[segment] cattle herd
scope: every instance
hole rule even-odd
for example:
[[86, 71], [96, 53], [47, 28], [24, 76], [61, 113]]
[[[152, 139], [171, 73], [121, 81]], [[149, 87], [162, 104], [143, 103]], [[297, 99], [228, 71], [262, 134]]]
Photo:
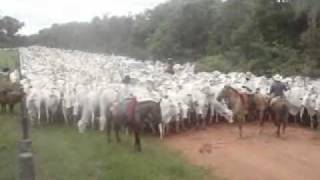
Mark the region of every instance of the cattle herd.
[[[273, 79], [262, 76], [256, 76], [251, 73], [232, 72], [227, 74], [216, 71], [208, 73], [206, 72], [194, 73], [195, 64], [187, 63], [182, 65], [178, 64], [173, 65], [174, 75], [166, 72], [167, 64], [157, 61], [139, 61], [125, 57], [112, 55], [95, 54], [72, 50], [65, 50], [33, 46], [25, 48], [19, 48], [21, 75], [15, 70], [10, 76], [12, 83], [20, 83], [26, 96], [26, 102], [28, 115], [33, 125], [49, 124], [61, 121], [66, 124], [77, 127], [81, 134], [90, 127], [104, 131], [110, 122], [114, 122], [114, 114], [121, 109], [122, 101], [128, 101], [126, 97], [136, 97], [138, 105], [148, 102], [159, 106], [159, 110], [142, 114], [138, 117], [133, 117], [143, 119], [139, 123], [153, 131], [159, 130], [161, 138], [172, 130], [179, 131], [193, 126], [201, 128], [220, 120], [225, 120], [231, 124], [235, 118], [234, 112], [225, 100], [216, 100], [226, 86], [231, 87], [241, 94], [251, 95], [260, 94], [268, 103], [269, 91]], [[318, 122], [320, 99], [320, 80], [299, 76], [282, 78], [282, 81], [288, 85], [289, 89], [285, 94], [290, 118], [297, 123], [309, 125], [314, 129]], [[10, 94], [19, 95], [17, 88], [2, 88], [8, 85], [2, 85], [0, 92], [0, 102], [4, 107], [7, 103], [12, 106], [16, 101], [10, 103]], [[256, 119], [255, 103], [251, 104], [250, 116]], [[130, 77], [130, 82], [126, 85], [122, 81], [126, 75]]]

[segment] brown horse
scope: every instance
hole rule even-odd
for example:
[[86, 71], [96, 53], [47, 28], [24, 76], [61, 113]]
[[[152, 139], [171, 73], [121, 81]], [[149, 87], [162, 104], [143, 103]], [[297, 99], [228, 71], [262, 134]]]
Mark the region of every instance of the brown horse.
[[249, 105], [249, 99], [242, 95], [236, 90], [233, 88], [229, 86], [225, 86], [221, 92], [219, 94], [217, 98], [218, 101], [224, 100], [226, 103], [229, 109], [231, 109], [233, 113], [234, 120], [237, 122], [240, 134], [240, 138], [242, 138], [242, 128], [244, 121], [245, 123], [245, 118], [248, 113]]
[[[281, 134], [281, 127], [283, 135], [285, 132], [286, 126], [288, 122], [289, 111], [287, 101], [283, 98], [278, 97], [276, 98], [272, 98], [274, 99], [270, 100], [268, 111], [269, 116], [269, 120], [271, 118], [274, 122], [277, 128], [276, 134], [279, 138]], [[260, 133], [262, 133], [263, 128], [264, 120], [263, 120], [260, 125]]]
[[269, 105], [269, 98], [259, 92], [257, 92], [253, 94], [241, 93], [241, 94], [248, 103], [248, 118], [250, 118], [253, 120], [258, 120], [260, 124], [264, 120], [266, 113], [266, 111]]
[[[131, 99], [124, 103], [126, 111], [116, 110], [114, 110], [112, 114], [112, 120], [114, 128], [117, 141], [119, 142], [120, 140], [119, 132], [121, 127], [127, 125], [129, 128], [134, 134], [134, 144], [137, 151], [142, 151], [141, 145], [140, 134], [145, 124], [159, 124], [161, 121], [161, 112], [160, 103], [152, 101], [150, 101], [138, 102], [137, 104], [133, 105], [135, 100]], [[110, 128], [107, 128], [108, 134], [110, 137]], [[147, 121], [152, 121], [150, 122], [145, 122]], [[117, 109], [118, 107], [114, 108]], [[110, 126], [110, 124], [107, 125]]]
[[9, 91], [1, 91], [0, 94], [0, 103], [2, 107], [2, 112], [4, 112], [6, 111], [6, 107], [8, 104], [10, 112], [13, 113], [14, 109], [14, 106], [21, 101], [24, 94], [21, 90], [13, 90]]

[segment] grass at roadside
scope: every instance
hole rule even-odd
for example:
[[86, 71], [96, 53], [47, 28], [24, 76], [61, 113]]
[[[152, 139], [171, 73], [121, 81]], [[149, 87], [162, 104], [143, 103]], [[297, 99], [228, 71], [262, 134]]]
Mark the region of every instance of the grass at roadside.
[[[177, 180], [181, 179], [186, 180], [217, 179], [209, 175], [207, 171], [199, 167], [188, 164], [180, 155], [167, 149], [157, 138], [147, 137], [143, 137], [143, 153], [133, 152], [132, 139], [123, 135], [123, 142], [119, 144], [115, 143], [107, 143], [105, 134], [96, 132], [91, 132], [81, 135], [75, 129], [58, 126], [52, 126], [50, 127], [40, 128], [32, 130], [33, 149], [34, 150], [37, 178], [48, 180], [103, 180], [107, 179], [112, 180]], [[17, 142], [19, 138], [20, 129], [17, 115], [0, 115], [0, 180], [12, 180], [16, 178], [17, 156]]]
[[16, 67], [17, 65], [18, 54], [16, 50], [2, 49], [0, 49], [0, 68], [8, 67], [8, 68], [12, 69]]

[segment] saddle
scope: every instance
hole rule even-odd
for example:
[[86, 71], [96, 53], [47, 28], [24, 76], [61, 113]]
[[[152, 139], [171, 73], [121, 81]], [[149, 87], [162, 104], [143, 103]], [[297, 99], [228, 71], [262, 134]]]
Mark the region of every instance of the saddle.
[[120, 115], [124, 115], [129, 119], [127, 120], [132, 121], [134, 118], [134, 113], [136, 108], [137, 102], [137, 98], [135, 97], [131, 98], [128, 98], [123, 100], [118, 103], [115, 110], [116, 114]]
[[274, 96], [276, 97], [272, 97], [269, 103], [270, 106], [272, 106], [275, 102], [279, 100], [283, 100], [286, 101], [285, 97], [279, 96]]

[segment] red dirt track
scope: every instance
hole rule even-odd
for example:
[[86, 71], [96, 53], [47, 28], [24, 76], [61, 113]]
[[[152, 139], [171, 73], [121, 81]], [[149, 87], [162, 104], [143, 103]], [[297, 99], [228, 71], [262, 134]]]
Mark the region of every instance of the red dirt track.
[[223, 124], [217, 124], [207, 128], [206, 130], [201, 130], [197, 131], [193, 130], [175, 135], [172, 135], [163, 139], [165, 144], [181, 153], [191, 162], [209, 169], [214, 174], [230, 180], [320, 180], [320, 133], [311, 131], [311, 130], [290, 125], [287, 129], [286, 134], [280, 139], [275, 137], [275, 127], [270, 124], [266, 124], [264, 131], [261, 135], [258, 135], [258, 125], [249, 124], [244, 126], [244, 139], [238, 139], [238, 130], [235, 126]]

